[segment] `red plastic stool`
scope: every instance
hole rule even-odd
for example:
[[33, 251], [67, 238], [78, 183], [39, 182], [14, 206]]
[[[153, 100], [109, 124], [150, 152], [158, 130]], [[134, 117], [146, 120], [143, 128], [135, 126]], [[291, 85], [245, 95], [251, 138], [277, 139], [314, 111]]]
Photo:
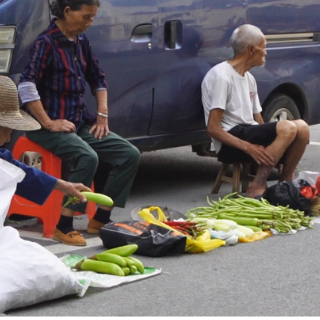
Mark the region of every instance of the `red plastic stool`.
[[[17, 195], [14, 195], [8, 212], [8, 217], [13, 214], [16, 214], [35, 217], [42, 221], [43, 225], [43, 237], [48, 238], [53, 238], [53, 232], [60, 217], [61, 213], [61, 205], [63, 197], [62, 193], [54, 189], [47, 199], [45, 203], [41, 206], [25, 199]], [[25, 152], [35, 152], [41, 154], [41, 170], [61, 180], [61, 159], [49, 151], [25, 137], [21, 135], [15, 144], [12, 152], [15, 159], [19, 160]], [[94, 215], [96, 210], [95, 203], [91, 202], [88, 202], [86, 212], [90, 220]], [[82, 213], [76, 212], [76, 216]], [[93, 183], [91, 189], [93, 190]]]

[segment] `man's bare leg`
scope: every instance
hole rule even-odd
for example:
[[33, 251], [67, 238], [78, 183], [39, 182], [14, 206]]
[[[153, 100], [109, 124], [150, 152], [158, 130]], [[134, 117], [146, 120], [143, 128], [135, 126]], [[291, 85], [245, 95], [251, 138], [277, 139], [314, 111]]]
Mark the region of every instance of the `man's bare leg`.
[[[298, 131], [297, 125], [292, 121], [281, 121], [277, 123], [276, 131], [277, 129], [277, 138], [265, 149], [273, 156], [275, 164], [280, 160], [283, 155], [295, 139]], [[271, 172], [274, 167], [272, 166], [259, 165], [256, 175], [253, 181], [250, 185], [246, 193], [246, 197], [254, 197], [260, 195], [265, 191], [266, 187], [266, 182]]]
[[296, 168], [303, 155], [310, 137], [310, 132], [308, 124], [302, 120], [293, 120], [297, 127], [297, 134], [295, 139], [289, 147], [285, 153], [285, 158], [282, 171], [280, 175], [279, 181], [292, 181], [294, 171]]

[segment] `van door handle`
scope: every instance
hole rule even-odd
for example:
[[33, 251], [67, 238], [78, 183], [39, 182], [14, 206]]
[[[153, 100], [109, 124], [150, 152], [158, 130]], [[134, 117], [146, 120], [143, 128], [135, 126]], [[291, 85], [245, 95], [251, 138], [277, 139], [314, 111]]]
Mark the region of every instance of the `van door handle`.
[[152, 24], [143, 24], [136, 26], [132, 32], [131, 37], [131, 41], [134, 42], [140, 43], [143, 42], [148, 42], [151, 40], [152, 36], [152, 30], [153, 32]]

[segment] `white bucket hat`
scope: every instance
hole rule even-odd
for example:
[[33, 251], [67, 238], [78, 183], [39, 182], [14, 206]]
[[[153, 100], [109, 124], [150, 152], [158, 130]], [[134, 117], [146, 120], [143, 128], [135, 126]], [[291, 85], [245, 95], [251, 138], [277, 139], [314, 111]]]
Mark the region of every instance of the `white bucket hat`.
[[9, 128], [17, 130], [24, 130], [26, 131], [37, 130], [41, 128], [40, 124], [28, 114], [19, 108], [19, 104], [17, 88], [14, 82], [8, 77], [4, 76], [0, 76], [0, 126]]

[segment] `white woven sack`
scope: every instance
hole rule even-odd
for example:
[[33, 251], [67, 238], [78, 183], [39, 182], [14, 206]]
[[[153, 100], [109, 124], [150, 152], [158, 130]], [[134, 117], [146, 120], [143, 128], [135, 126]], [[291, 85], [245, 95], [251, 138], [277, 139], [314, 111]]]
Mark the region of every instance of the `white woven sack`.
[[53, 254], [39, 244], [21, 239], [17, 230], [11, 227], [3, 227], [0, 231], [0, 263], [1, 267], [0, 278], [0, 313], [8, 310], [31, 305], [44, 301], [50, 300], [62, 297], [68, 295], [82, 292], [83, 287], [78, 281], [68, 267]]
[[19, 168], [12, 164], [0, 158], [0, 175], [1, 179], [0, 184], [0, 229], [2, 228], [8, 211], [10, 206], [11, 200], [16, 190], [17, 183], [22, 181], [25, 176], [25, 172]]
[[25, 175], [24, 171], [8, 162], [0, 159], [0, 174], [1, 178], [0, 183], [0, 263], [1, 267], [0, 276], [0, 314], [8, 310], [31, 305], [44, 301], [59, 298], [67, 295], [79, 293], [83, 290], [83, 287], [78, 281], [70, 269], [53, 254], [43, 247], [35, 243], [21, 239], [17, 230], [11, 227], [4, 227], [3, 224], [18, 182], [22, 181]]

